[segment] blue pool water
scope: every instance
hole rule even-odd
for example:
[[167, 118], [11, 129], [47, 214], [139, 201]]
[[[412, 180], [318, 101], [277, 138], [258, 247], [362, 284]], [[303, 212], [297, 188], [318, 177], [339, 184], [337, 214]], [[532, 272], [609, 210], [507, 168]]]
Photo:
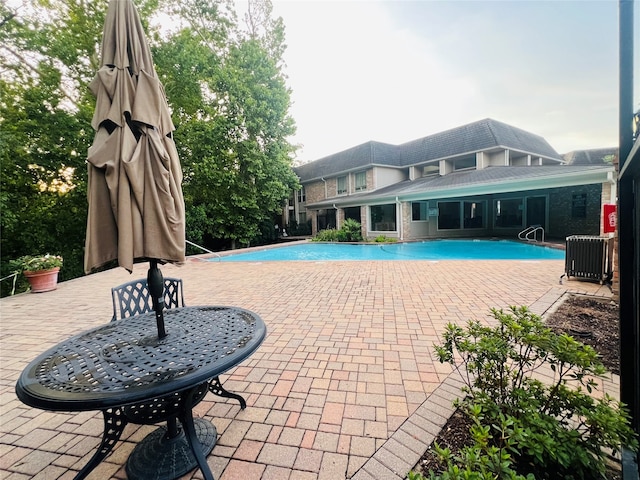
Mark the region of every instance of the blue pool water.
[[564, 260], [564, 250], [507, 240], [434, 240], [421, 242], [382, 244], [307, 243], [266, 249], [211, 258], [210, 261], [232, 262], [237, 261], [251, 262], [268, 261], [324, 261], [347, 260]]

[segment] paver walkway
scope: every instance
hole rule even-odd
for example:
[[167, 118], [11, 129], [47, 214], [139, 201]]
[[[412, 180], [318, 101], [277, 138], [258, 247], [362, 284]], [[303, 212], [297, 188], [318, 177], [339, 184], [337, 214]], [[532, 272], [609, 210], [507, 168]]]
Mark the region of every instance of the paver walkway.
[[[190, 259], [184, 267], [162, 266], [163, 275], [184, 278], [186, 305], [235, 305], [257, 312], [264, 320], [268, 329], [267, 339], [252, 357], [222, 377], [226, 388], [244, 395], [249, 406], [242, 412], [236, 402], [208, 395], [194, 413], [214, 422], [220, 438], [208, 460], [216, 479], [382, 480], [403, 479], [451, 413], [451, 400], [457, 396], [459, 386], [447, 367], [436, 362], [432, 344], [438, 341], [446, 323], [488, 318], [489, 308], [528, 305], [541, 315], [568, 290], [592, 295], [611, 295], [608, 287], [589, 282], [558, 280], [564, 269], [563, 261], [411, 261], [218, 263]], [[71, 479], [94, 452], [103, 431], [100, 412], [72, 413], [47, 412], [27, 407], [16, 398], [13, 387], [24, 366], [42, 351], [67, 337], [109, 321], [112, 312], [110, 287], [146, 275], [147, 264], [140, 264], [131, 276], [121, 268], [61, 283], [56, 291], [39, 294], [25, 294], [0, 300], [0, 478], [4, 480], [33, 479]], [[155, 427], [129, 425], [112, 454], [91, 474], [92, 479], [125, 478], [124, 464], [134, 445]], [[182, 478], [203, 478], [198, 470]]]

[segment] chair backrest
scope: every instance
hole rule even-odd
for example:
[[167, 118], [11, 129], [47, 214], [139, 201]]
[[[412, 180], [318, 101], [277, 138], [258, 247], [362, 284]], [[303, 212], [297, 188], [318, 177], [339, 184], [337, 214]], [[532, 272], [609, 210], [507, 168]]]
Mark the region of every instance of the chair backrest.
[[[140, 279], [112, 288], [113, 312], [112, 321], [122, 318], [126, 318], [136, 315], [153, 311], [153, 302], [148, 287], [146, 279]], [[182, 279], [174, 278], [164, 278], [164, 296], [165, 308], [173, 308], [185, 305], [183, 295], [183, 286]]]

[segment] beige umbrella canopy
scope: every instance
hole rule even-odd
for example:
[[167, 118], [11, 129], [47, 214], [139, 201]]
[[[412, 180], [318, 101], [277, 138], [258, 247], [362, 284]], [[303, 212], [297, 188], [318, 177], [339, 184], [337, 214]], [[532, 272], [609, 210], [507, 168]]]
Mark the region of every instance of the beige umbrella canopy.
[[116, 258], [119, 265], [131, 271], [135, 259], [154, 259], [160, 262], [183, 263], [185, 259], [185, 237], [184, 202], [181, 187], [182, 173], [172, 134], [175, 129], [171, 119], [164, 89], [154, 69], [152, 57], [138, 14], [131, 0], [110, 0], [103, 33], [101, 66], [90, 86], [97, 100], [92, 125], [96, 132], [94, 141], [88, 152], [88, 199], [89, 205], [85, 251], [85, 273]]

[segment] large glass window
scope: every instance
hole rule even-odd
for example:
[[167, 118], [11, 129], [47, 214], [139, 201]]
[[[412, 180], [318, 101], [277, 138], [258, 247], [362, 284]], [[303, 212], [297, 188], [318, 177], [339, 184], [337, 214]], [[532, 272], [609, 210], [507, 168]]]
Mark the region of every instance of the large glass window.
[[484, 202], [464, 202], [463, 207], [464, 228], [467, 229], [480, 228], [484, 228]]
[[306, 197], [305, 188], [303, 185], [299, 191], [298, 189], [298, 201], [299, 203], [303, 203], [306, 202]]
[[347, 219], [351, 219], [355, 220], [360, 223], [361, 223], [361, 208], [359, 207], [347, 207], [345, 208], [344, 209], [344, 216], [345, 220]]
[[342, 176], [337, 178], [337, 194], [339, 195], [348, 193], [347, 192], [347, 178], [346, 176]]
[[386, 204], [384, 205], [371, 206], [370, 209], [371, 222], [372, 230], [377, 231], [396, 231], [396, 204]]
[[513, 228], [522, 227], [523, 221], [523, 198], [515, 198], [513, 199], [503, 199], [495, 201], [495, 207], [496, 227]]
[[359, 172], [355, 174], [355, 190], [357, 191], [366, 190], [366, 172]]
[[460, 202], [438, 202], [438, 229], [442, 230], [449, 229], [460, 229]]
[[412, 221], [428, 221], [428, 202], [412, 202]]

